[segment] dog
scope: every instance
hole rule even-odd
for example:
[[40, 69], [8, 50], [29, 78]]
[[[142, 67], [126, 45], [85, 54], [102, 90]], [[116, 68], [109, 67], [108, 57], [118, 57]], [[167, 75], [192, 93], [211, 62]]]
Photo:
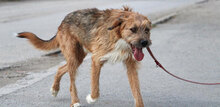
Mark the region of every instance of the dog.
[[102, 66], [106, 63], [110, 63], [123, 62], [127, 69], [127, 74], [131, 89], [135, 102], [136, 107], [143, 107], [144, 105], [140, 91], [138, 75], [138, 68], [139, 62], [143, 59], [144, 55], [142, 49], [151, 45], [150, 34], [151, 27], [151, 23], [149, 19], [145, 16], [133, 11], [132, 9], [124, 5], [122, 9], [112, 9], [100, 10], [96, 8], [78, 10], [70, 13], [66, 16], [59, 27], [57, 32], [55, 36], [49, 40], [43, 40], [39, 38], [34, 34], [30, 32], [24, 32], [18, 33], [17, 37], [23, 38], [27, 38], [34, 47], [41, 50], [50, 50], [60, 48], [61, 51], [65, 58], [67, 63], [58, 69], [57, 73], [56, 73], [54, 82], [51, 89], [53, 96], [57, 96], [59, 89], [60, 81], [62, 76], [68, 71], [70, 78], [71, 107], [79, 107], [80, 105], [75, 84], [76, 74], [77, 69], [83, 61], [87, 53], [92, 53], [91, 86], [91, 93], [86, 97], [87, 103], [94, 103], [98, 99], [100, 95], [99, 90], [99, 82], [100, 70]]

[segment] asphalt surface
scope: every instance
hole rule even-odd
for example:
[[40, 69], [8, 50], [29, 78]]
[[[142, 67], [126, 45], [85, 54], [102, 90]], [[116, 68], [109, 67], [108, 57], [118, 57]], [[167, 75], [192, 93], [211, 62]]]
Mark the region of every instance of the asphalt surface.
[[[205, 82], [218, 82], [220, 77], [220, 59], [219, 55], [220, 51], [220, 20], [220, 1], [212, 0], [211, 1], [197, 4], [178, 13], [176, 17], [167, 23], [156, 26], [156, 28], [152, 30], [151, 37], [153, 44], [151, 48], [153, 52], [160, 62], [169, 70], [175, 74], [188, 79]], [[145, 57], [142, 63], [141, 69], [139, 71], [139, 75], [141, 87], [141, 90], [145, 106], [156, 107], [219, 107], [220, 103], [220, 92], [219, 90], [220, 86], [209, 86], [195, 85], [190, 83], [186, 83], [169, 76], [160, 69], [155, 67], [155, 64], [146, 51], [145, 52]], [[86, 107], [130, 107], [134, 106], [133, 98], [131, 93], [126, 74], [126, 70], [122, 64], [117, 64], [113, 65], [107, 64], [103, 67], [100, 80], [100, 89], [101, 93], [99, 101], [93, 105], [86, 104], [85, 96], [90, 93], [90, 69], [91, 59], [86, 59], [78, 70], [77, 83], [79, 97], [82, 105]], [[22, 107], [37, 107], [41, 106], [54, 107], [58, 107], [62, 106], [67, 107], [70, 105], [69, 80], [69, 76], [66, 75], [62, 78], [60, 91], [57, 98], [53, 98], [49, 90], [51, 85], [52, 85], [54, 73], [57, 67], [54, 67], [48, 70], [49, 76], [45, 76], [42, 80], [31, 85], [20, 89], [0, 97], [0, 101], [1, 107], [11, 107], [15, 106]], [[27, 82], [22, 82], [16, 86], [28, 84], [27, 81], [35, 77], [27, 77], [23, 79]]]

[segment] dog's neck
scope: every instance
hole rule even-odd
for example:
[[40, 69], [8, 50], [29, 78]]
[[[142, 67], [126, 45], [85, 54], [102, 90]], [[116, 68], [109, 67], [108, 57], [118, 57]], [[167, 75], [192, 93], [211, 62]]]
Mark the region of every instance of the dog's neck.
[[115, 45], [112, 51], [111, 51], [103, 56], [102, 57], [100, 60], [101, 61], [107, 61], [109, 63], [115, 64], [117, 62], [121, 62], [125, 60], [130, 56], [131, 56], [132, 52], [130, 45], [124, 40], [123, 39], [119, 39], [115, 44]]

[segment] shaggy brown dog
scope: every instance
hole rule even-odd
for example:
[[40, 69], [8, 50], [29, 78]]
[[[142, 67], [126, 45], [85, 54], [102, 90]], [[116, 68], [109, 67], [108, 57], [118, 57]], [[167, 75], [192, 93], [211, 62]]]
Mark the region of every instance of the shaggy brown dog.
[[137, 107], [142, 107], [144, 106], [140, 92], [138, 75], [137, 71], [138, 67], [138, 61], [142, 61], [144, 55], [141, 48], [147, 47], [151, 44], [150, 35], [151, 23], [148, 18], [138, 13], [134, 12], [128, 7], [124, 7], [123, 9], [115, 9], [99, 10], [95, 8], [79, 10], [71, 13], [66, 16], [59, 27], [56, 35], [50, 40], [46, 41], [39, 38], [34, 34], [29, 32], [23, 32], [18, 34], [18, 37], [26, 38], [37, 48], [43, 50], [49, 50], [53, 49], [60, 48], [67, 62], [67, 63], [58, 69], [51, 91], [52, 91], [52, 95], [56, 96], [59, 90], [59, 85], [62, 75], [69, 71], [70, 80], [71, 82], [70, 86], [70, 90], [72, 102], [71, 106], [75, 107], [80, 106], [79, 101], [77, 94], [77, 90], [75, 84], [75, 78], [77, 69], [83, 61], [88, 52], [92, 53], [92, 60], [91, 83], [91, 93], [86, 98], [88, 103], [94, 103], [99, 96], [99, 82], [100, 70], [104, 63], [108, 62], [110, 63], [114, 63], [122, 61], [126, 65], [128, 78], [135, 102]]

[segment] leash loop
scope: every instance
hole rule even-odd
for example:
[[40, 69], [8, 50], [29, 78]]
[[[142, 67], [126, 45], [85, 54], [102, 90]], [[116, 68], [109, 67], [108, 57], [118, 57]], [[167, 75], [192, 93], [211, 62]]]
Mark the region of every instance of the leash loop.
[[163, 65], [159, 63], [159, 62], [154, 56], [150, 48], [148, 46], [147, 49], [149, 53], [155, 62], [157, 66], [164, 70], [165, 72], [174, 77], [180, 80], [191, 83], [203, 85], [220, 85], [220, 83], [206, 83], [193, 81], [182, 78], [173, 74], [167, 70], [162, 66]]

